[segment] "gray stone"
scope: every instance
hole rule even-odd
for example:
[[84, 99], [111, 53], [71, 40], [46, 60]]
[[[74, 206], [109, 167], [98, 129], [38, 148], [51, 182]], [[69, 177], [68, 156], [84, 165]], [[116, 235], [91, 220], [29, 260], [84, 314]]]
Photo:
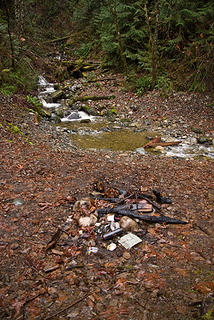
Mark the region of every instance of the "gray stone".
[[58, 100], [63, 98], [64, 97], [64, 93], [63, 90], [58, 90], [54, 92], [51, 94], [51, 97], [53, 102], [57, 102]]
[[80, 116], [78, 112], [72, 112], [68, 117], [68, 119], [73, 120], [80, 119]]

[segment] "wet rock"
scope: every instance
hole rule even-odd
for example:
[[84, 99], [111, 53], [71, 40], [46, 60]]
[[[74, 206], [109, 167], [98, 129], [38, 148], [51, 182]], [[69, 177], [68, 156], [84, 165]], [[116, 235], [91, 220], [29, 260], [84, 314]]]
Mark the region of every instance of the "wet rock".
[[68, 117], [69, 120], [75, 120], [80, 119], [80, 116], [78, 112], [72, 112]]
[[52, 93], [51, 94], [50, 96], [53, 102], [57, 102], [58, 100], [63, 98], [64, 97], [64, 93], [63, 90], [58, 90]]
[[62, 118], [63, 116], [63, 110], [59, 108], [57, 109], [56, 109], [54, 113], [59, 117]]
[[166, 152], [164, 147], [160, 146], [156, 146], [154, 149], [155, 152], [164, 153]]
[[206, 144], [204, 143], [208, 144], [212, 144], [212, 139], [210, 137], [204, 136], [199, 137], [197, 138], [197, 142], [200, 144]]
[[193, 126], [192, 131], [193, 132], [197, 134], [202, 134], [205, 132], [199, 128], [194, 128]]
[[81, 107], [81, 111], [83, 111], [89, 115], [93, 116], [97, 116], [98, 114], [95, 109], [94, 109], [91, 107], [87, 105], [84, 105], [84, 103]]
[[81, 118], [80, 123], [90, 123], [92, 121], [89, 119], [82, 119]]

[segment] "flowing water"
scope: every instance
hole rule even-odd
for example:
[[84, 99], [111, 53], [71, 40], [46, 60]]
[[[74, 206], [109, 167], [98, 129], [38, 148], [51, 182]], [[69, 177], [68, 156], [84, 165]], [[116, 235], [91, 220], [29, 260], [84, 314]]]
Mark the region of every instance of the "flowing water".
[[[156, 132], [151, 132], [129, 128], [124, 128], [124, 126], [120, 124], [111, 123], [101, 116], [97, 117], [89, 115], [83, 111], [73, 110], [65, 111], [61, 117], [61, 122], [57, 125], [59, 129], [65, 130], [69, 133], [73, 143], [75, 146], [85, 149], [94, 149], [101, 150], [106, 149], [118, 151], [135, 151], [141, 154], [144, 154], [148, 152], [158, 152], [165, 156], [180, 158], [199, 158], [201, 157], [214, 158], [214, 147], [202, 145], [195, 143], [191, 143], [191, 137], [187, 137], [186, 139], [178, 139], [182, 141], [178, 146], [174, 146], [165, 148], [161, 151], [144, 149], [142, 146], [148, 142], [148, 136], [153, 139], [156, 135]], [[57, 103], [50, 102], [50, 95], [55, 91], [54, 84], [49, 83], [44, 77], [40, 76], [38, 86], [38, 97], [42, 103], [44, 108], [51, 110], [53, 115], [62, 107], [62, 103], [60, 101]]]

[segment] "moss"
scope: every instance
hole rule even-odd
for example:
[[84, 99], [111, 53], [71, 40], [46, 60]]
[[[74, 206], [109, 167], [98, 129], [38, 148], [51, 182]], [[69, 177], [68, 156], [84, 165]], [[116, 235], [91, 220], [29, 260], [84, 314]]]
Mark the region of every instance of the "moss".
[[202, 319], [207, 320], [212, 320], [214, 317], [214, 306], [212, 309], [207, 312], [207, 313], [202, 316]]

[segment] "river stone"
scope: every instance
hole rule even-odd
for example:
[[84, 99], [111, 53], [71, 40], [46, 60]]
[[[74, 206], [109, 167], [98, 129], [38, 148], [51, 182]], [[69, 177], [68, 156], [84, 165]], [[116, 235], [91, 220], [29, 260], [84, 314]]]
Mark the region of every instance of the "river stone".
[[73, 120], [80, 119], [80, 116], [78, 112], [72, 112], [68, 117], [68, 119]]
[[138, 224], [132, 219], [126, 216], [123, 216], [120, 220], [120, 224], [121, 228], [122, 228], [127, 231], [134, 231], [134, 232], [138, 231]]
[[156, 146], [154, 149], [155, 152], [165, 153], [166, 152], [164, 147], [160, 146]]
[[212, 143], [212, 139], [208, 137], [204, 136], [200, 137], [198, 137], [197, 140], [198, 143], [201, 144], [209, 143], [210, 145]]
[[80, 123], [90, 123], [92, 121], [89, 119], [82, 119], [81, 118]]
[[61, 90], [58, 90], [54, 92], [51, 94], [51, 97], [53, 102], [57, 102], [58, 100], [63, 98], [64, 94], [65, 93]]
[[62, 118], [64, 116], [63, 111], [63, 110], [59, 108], [57, 109], [56, 107], [55, 112], [55, 113], [58, 117]]

